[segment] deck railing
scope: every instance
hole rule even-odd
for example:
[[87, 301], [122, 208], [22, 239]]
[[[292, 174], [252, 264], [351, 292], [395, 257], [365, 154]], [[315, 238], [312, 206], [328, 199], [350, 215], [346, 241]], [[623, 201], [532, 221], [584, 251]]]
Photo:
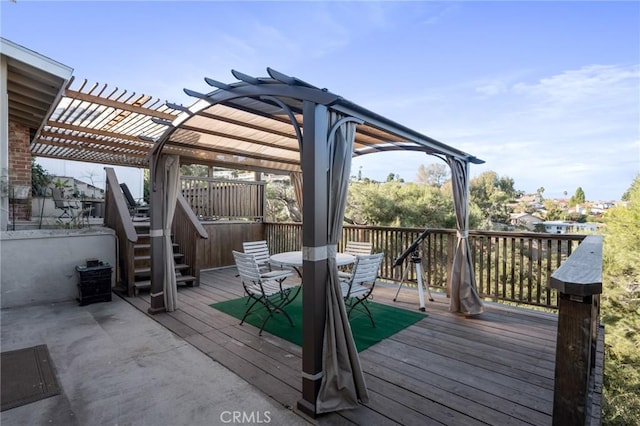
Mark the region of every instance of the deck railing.
[[116, 279], [118, 284], [122, 286], [126, 289], [128, 296], [134, 296], [135, 269], [134, 260], [134, 247], [138, 237], [132, 222], [126, 202], [113, 168], [105, 168], [106, 178], [104, 224], [109, 227], [115, 230], [118, 242], [118, 266], [119, 275]]
[[600, 295], [602, 291], [602, 236], [589, 236], [567, 260], [552, 276], [550, 286], [560, 294], [554, 387], [553, 425], [575, 425], [600, 424], [600, 409], [602, 386], [604, 329], [600, 324]]
[[[469, 238], [475, 269], [477, 287], [482, 297], [499, 301], [538, 306], [555, 309], [558, 305], [556, 292], [549, 288], [552, 273], [566, 260], [585, 237], [581, 235], [512, 232], [470, 231]], [[348, 240], [373, 242], [373, 252], [384, 252], [385, 256], [380, 273], [381, 278], [396, 281], [400, 280], [402, 267], [393, 268], [394, 260], [422, 234], [423, 229], [345, 225], [338, 249], [342, 251]], [[430, 287], [446, 291], [457, 236], [455, 230], [433, 229], [420, 247], [424, 272]], [[274, 253], [301, 249], [302, 224], [298, 223], [265, 223], [265, 233], [270, 249]], [[411, 282], [416, 280], [414, 268], [410, 268], [408, 277]]]
[[222, 218], [238, 220], [245, 219], [254, 221], [264, 219], [265, 191], [266, 182], [260, 181], [244, 181], [199, 177], [181, 176], [181, 187], [183, 195], [197, 217], [206, 220], [213, 220]]

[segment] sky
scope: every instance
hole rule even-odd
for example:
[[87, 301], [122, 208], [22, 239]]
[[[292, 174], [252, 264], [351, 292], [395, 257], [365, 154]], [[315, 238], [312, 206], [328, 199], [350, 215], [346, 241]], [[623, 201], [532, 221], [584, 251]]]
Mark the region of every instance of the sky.
[[[619, 199], [640, 171], [640, 2], [555, 1], [443, 2], [247, 2], [243, 1], [155, 2], [41, 2], [0, 0], [0, 36], [73, 68], [76, 80], [102, 83], [185, 105], [196, 102], [181, 90], [210, 91], [203, 77], [233, 83], [232, 68], [252, 76], [266, 76], [267, 66], [317, 85], [397, 122], [486, 161], [470, 167], [472, 177], [490, 170], [514, 180], [515, 188], [530, 194], [543, 187], [545, 198], [561, 198], [581, 187], [591, 201]], [[383, 181], [391, 172], [410, 182], [415, 179], [419, 166], [440, 161], [432, 157], [407, 151], [364, 156], [353, 160], [352, 173]], [[79, 177], [102, 171], [100, 165], [64, 162], [65, 173]], [[129, 182], [134, 192], [142, 191], [140, 174], [136, 172]], [[49, 171], [63, 166], [43, 159], [38, 161]]]

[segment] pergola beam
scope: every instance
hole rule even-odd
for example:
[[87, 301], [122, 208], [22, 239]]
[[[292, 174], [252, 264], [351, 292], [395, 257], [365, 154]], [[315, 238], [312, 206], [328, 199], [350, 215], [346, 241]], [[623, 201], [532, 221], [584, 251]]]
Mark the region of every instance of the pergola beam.
[[149, 142], [137, 136], [114, 132], [74, 125], [49, 120], [46, 125], [47, 127], [64, 129], [74, 131], [85, 134], [104, 136], [104, 137], [129, 141], [133, 142], [141, 146], [145, 146], [149, 147]]
[[[262, 160], [298, 166], [298, 162], [294, 160], [285, 160], [280, 157], [272, 157], [257, 153], [239, 150], [237, 149], [233, 150], [216, 147], [199, 146], [195, 146], [197, 149], [208, 152], [225, 154], [238, 157], [244, 157], [258, 160]], [[165, 145], [169, 146], [173, 146], [185, 148], [194, 148], [194, 145], [175, 141], [170, 141]]]
[[[199, 128], [188, 124], [182, 124], [181, 129], [202, 133], [214, 136], [223, 138], [229, 140], [235, 140], [277, 149], [287, 150], [293, 152], [298, 152], [297, 143], [295, 148], [284, 146], [279, 145], [272, 143], [262, 141], [251, 138], [240, 136], [235, 135], [231, 133]], [[287, 135], [287, 137], [292, 139], [292, 141], [297, 141], [296, 137], [291, 135]]]
[[65, 92], [65, 96], [69, 98], [107, 106], [113, 108], [140, 114], [142, 115], [149, 116], [171, 121], [175, 119], [175, 115], [160, 111], [119, 101], [108, 99], [102, 97], [73, 90], [67, 89]]

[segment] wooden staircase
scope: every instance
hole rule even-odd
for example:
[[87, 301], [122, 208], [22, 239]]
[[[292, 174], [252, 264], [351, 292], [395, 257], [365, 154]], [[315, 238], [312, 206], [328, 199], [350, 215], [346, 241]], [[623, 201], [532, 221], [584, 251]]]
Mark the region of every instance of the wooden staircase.
[[[151, 282], [150, 278], [151, 272], [151, 248], [149, 230], [151, 224], [147, 221], [134, 221], [134, 225], [138, 238], [137, 242], [134, 245], [134, 281], [135, 295], [137, 296], [141, 290], [149, 290], [151, 286]], [[196, 279], [192, 272], [190, 265], [184, 263], [184, 256], [180, 251], [178, 244], [174, 243], [173, 247], [177, 284], [191, 286], [195, 283]]]

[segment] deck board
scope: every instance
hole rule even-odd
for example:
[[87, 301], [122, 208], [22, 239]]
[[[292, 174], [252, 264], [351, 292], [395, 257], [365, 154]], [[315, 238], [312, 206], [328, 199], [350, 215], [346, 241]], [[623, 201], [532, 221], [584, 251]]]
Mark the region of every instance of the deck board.
[[[492, 424], [507, 425], [551, 425], [557, 318], [555, 314], [487, 303], [483, 314], [473, 318], [467, 318], [448, 312], [449, 300], [442, 294], [434, 293], [435, 302], [427, 302], [426, 318], [360, 353], [361, 361], [370, 395], [370, 401], [356, 409], [322, 416], [312, 421], [318, 424], [382, 424], [422, 425], [433, 424], [466, 425]], [[240, 325], [237, 319], [211, 308], [210, 304], [243, 296], [243, 291], [233, 267], [201, 272], [200, 287], [180, 287], [178, 291], [178, 308], [175, 312], [152, 315], [154, 319], [213, 359], [231, 370], [282, 405], [291, 409], [305, 419], [311, 421], [295, 408], [301, 396], [301, 347], [265, 332], [258, 337], [258, 329], [248, 324]], [[397, 303], [392, 301], [397, 287], [380, 283], [374, 291], [374, 301], [410, 309], [418, 309], [417, 291], [404, 288]], [[149, 306], [149, 296], [144, 295], [125, 299], [145, 313]]]

